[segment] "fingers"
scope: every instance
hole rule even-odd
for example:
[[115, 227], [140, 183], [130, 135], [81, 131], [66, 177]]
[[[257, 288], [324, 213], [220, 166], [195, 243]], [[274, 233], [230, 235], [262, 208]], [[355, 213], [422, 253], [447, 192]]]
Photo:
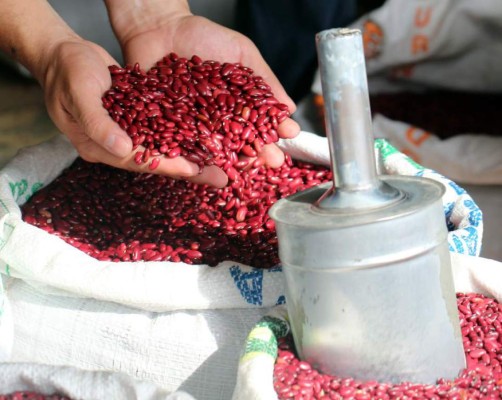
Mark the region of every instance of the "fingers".
[[80, 86], [77, 93], [72, 102], [73, 106], [72, 114], [76, 120], [76, 122], [90, 139], [104, 148], [109, 153], [119, 158], [128, 156], [132, 150], [132, 142], [128, 135], [110, 117], [100, 101], [103, 94], [102, 89], [96, 84], [87, 83]]
[[258, 158], [264, 160], [266, 165], [272, 168], [277, 168], [281, 166], [284, 162], [285, 157], [283, 151], [274, 144], [264, 145], [261, 152], [259, 153]]
[[257, 47], [253, 43], [252, 41], [245, 37], [241, 38], [242, 56], [242, 64], [248, 66], [253, 69], [256, 74], [262, 77], [271, 88], [274, 95], [279, 101], [287, 105], [291, 114], [296, 111], [296, 106], [292, 99], [289, 97], [281, 83], [263, 58]]
[[123, 50], [124, 58], [128, 64], [134, 64], [138, 62], [142, 70], [147, 70], [154, 66], [159, 59], [166, 55], [165, 45], [162, 40], [150, 40], [146, 37], [143, 41], [135, 40], [131, 41], [127, 46], [124, 46]]
[[207, 166], [203, 169], [201, 174], [188, 178], [187, 179], [193, 183], [204, 184], [208, 184], [218, 188], [222, 188], [226, 186], [228, 182], [228, 177], [224, 171], [219, 168], [215, 166]]
[[295, 137], [299, 134], [300, 130], [300, 126], [297, 122], [290, 118], [289, 118], [285, 120], [279, 125], [277, 130], [279, 137], [286, 139], [290, 139]]
[[[182, 157], [171, 158], [163, 157], [158, 157], [159, 163], [155, 169], [151, 170], [150, 165], [151, 161], [138, 165], [134, 160], [136, 151], [132, 151], [125, 157], [118, 157], [112, 154], [92, 140], [80, 144], [78, 150], [82, 157], [89, 161], [98, 161], [114, 167], [140, 173], [152, 173], [186, 179], [192, 182], [200, 184], [207, 184], [218, 188], [226, 186], [228, 179], [227, 175], [219, 168], [215, 166], [206, 166], [200, 174], [199, 167], [195, 164], [188, 161]], [[138, 146], [137, 151], [144, 151], [144, 148]]]

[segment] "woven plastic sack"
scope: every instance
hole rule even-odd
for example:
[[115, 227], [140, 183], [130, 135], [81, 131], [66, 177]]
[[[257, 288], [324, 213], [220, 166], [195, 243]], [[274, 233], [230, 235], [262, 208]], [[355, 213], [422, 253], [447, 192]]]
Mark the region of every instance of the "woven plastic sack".
[[[502, 30], [502, 3], [497, 0], [479, 0], [475, 2], [467, 0], [427, 0], [412, 2], [405, 0], [387, 0], [381, 7], [362, 17], [351, 26], [362, 30], [365, 52], [367, 73], [372, 78], [379, 76], [385, 79], [379, 83], [379, 90], [385, 91], [396, 87], [396, 83], [417, 84], [433, 87], [472, 91], [499, 92], [502, 90], [502, 78], [499, 67], [499, 61], [502, 56], [502, 45], [499, 34]], [[317, 75], [312, 92], [321, 94], [320, 79]]]
[[20, 391], [29, 391], [48, 396], [55, 393], [71, 398], [72, 400], [89, 399], [152, 400], [194, 400], [192, 396], [182, 392], [170, 393], [157, 387], [153, 384], [134, 380], [123, 374], [104, 372], [98, 372], [81, 370], [70, 367], [61, 367], [39, 364], [13, 363], [0, 364], [0, 394], [10, 394]]
[[[105, 262], [96, 260], [58, 238], [22, 221], [20, 207], [37, 190], [50, 182], [75, 160], [76, 154], [70, 143], [62, 136], [50, 141], [21, 151], [0, 173], [0, 244], [0, 271], [8, 275], [32, 282], [39, 287], [45, 287], [53, 293], [107, 300], [150, 311], [260, 307], [275, 306], [282, 298], [282, 279], [277, 268], [258, 270], [230, 261], [221, 262], [216, 268], [203, 265], [165, 262]], [[384, 141], [377, 141], [376, 150], [384, 173], [408, 175], [423, 175], [439, 181], [445, 185], [446, 193], [443, 198], [447, 218], [451, 221], [449, 238], [450, 248], [471, 255], [479, 255], [482, 230], [481, 213], [472, 200], [464, 191], [452, 182], [430, 170], [423, 169]], [[282, 147], [295, 158], [329, 166], [329, 153], [327, 140], [303, 131], [296, 139], [282, 142]]]
[[0, 363], [7, 361], [10, 357], [11, 353], [13, 338], [13, 324], [10, 305], [6, 295], [4, 291], [3, 284], [3, 280], [0, 275]]
[[[165, 262], [114, 263], [97, 261], [54, 236], [23, 222], [19, 207], [37, 190], [51, 181], [77, 157], [72, 147], [62, 136], [52, 141], [24, 150], [0, 172], [0, 199], [4, 205], [0, 215], [3, 246], [0, 250], [1, 272], [14, 278], [6, 289], [14, 317], [15, 333], [11, 361], [65, 365], [94, 370], [109, 370], [123, 372], [136, 378], [154, 382], [168, 391], [183, 390], [200, 399], [219, 399], [230, 398], [234, 389], [239, 354], [245, 339], [252, 327], [275, 306], [284, 302], [283, 276], [280, 267], [264, 270], [228, 261], [214, 267]], [[478, 256], [481, 246], [482, 226], [481, 213], [468, 194], [452, 182], [431, 171], [423, 169], [383, 141], [377, 141], [375, 149], [382, 173], [426, 176], [444, 183], [446, 190], [443, 202], [450, 231], [448, 238], [451, 251]], [[295, 158], [329, 165], [329, 152], [326, 139], [304, 132], [297, 139], [281, 142], [282, 147]]]
[[407, 154], [417, 162], [439, 172], [460, 184], [497, 185], [502, 184], [502, 137], [477, 134], [461, 134], [442, 140], [433, 133], [407, 123], [389, 119], [382, 115], [376, 114], [373, 120], [373, 127], [376, 136], [386, 139], [401, 152]]
[[[273, 374], [275, 361], [278, 353], [278, 338], [284, 338], [290, 331], [285, 305], [275, 308], [266, 316], [251, 330], [245, 343], [239, 364], [237, 384], [232, 400], [248, 400], [252, 399], [269, 400], [277, 400], [278, 396], [273, 387]], [[498, 301], [502, 302], [502, 263], [492, 260], [455, 253], [451, 253], [453, 268], [454, 285], [457, 292], [470, 293], [477, 293], [494, 298]]]
[[[377, 155], [381, 168], [385, 173], [428, 177], [442, 183], [447, 191], [443, 198], [443, 207], [450, 231], [448, 236], [455, 290], [459, 292], [473, 292], [496, 298], [502, 302], [502, 263], [478, 257], [480, 249], [482, 229], [482, 213], [467, 193], [455, 183], [434, 171], [421, 166], [405, 155], [398, 151], [385, 140], [377, 139], [376, 144]], [[273, 371], [278, 349], [277, 339], [285, 336], [290, 332], [285, 304], [272, 309], [250, 332], [243, 348], [239, 363], [237, 383], [232, 400], [258, 399], [263, 400], [277, 400], [278, 396], [273, 387]], [[298, 158], [307, 159], [308, 149], [290, 149], [290, 153]], [[329, 161], [329, 155], [325, 154], [321, 158]]]

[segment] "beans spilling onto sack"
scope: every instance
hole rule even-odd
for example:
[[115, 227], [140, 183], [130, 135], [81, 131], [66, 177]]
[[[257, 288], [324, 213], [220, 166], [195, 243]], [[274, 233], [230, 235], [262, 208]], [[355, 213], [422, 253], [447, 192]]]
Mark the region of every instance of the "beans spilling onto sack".
[[141, 174], [120, 170], [101, 164], [92, 164], [79, 159], [48, 186], [36, 193], [21, 209], [25, 221], [59, 237], [93, 257], [103, 261], [167, 261], [215, 265], [224, 260], [232, 260], [258, 267], [272, 267], [278, 263], [277, 239], [273, 222], [268, 216], [268, 210], [278, 199], [332, 179], [331, 171], [324, 167], [293, 161], [287, 156], [284, 164], [278, 168], [266, 167], [260, 159], [249, 162], [263, 146], [278, 141], [276, 126], [289, 116], [286, 106], [277, 102], [266, 83], [249, 69], [238, 64], [222, 64], [193, 57], [190, 61], [170, 54], [145, 74], [138, 66], [124, 68], [110, 67], [114, 86], [103, 97], [104, 105], [111, 115], [132, 138], [136, 151], [135, 161], [139, 164], [147, 162], [150, 169], [158, 167], [158, 157], [184, 157], [202, 167], [216, 164], [228, 174], [229, 184], [221, 189], [147, 173]]
[[312, 368], [309, 363], [299, 360], [295, 354], [291, 336], [283, 339], [279, 346], [279, 351], [274, 370], [274, 386], [280, 399], [339, 399], [348, 398], [361, 400], [380, 399], [390, 400], [395, 399], [500, 399], [502, 395], [502, 305], [495, 300], [475, 293], [467, 294], [458, 293], [457, 299], [463, 343], [468, 367], [453, 382], [439, 379], [436, 385], [404, 383], [394, 385], [375, 381], [362, 382], [349, 378], [341, 378], [322, 374]]

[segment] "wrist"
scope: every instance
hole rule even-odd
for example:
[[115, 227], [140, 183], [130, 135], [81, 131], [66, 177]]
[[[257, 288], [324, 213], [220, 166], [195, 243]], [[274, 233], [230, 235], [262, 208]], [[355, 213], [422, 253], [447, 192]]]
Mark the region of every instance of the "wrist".
[[46, 1], [34, 0], [3, 0], [0, 15], [0, 49], [27, 68], [34, 77], [41, 83], [54, 48], [64, 41], [77, 39], [79, 38], [49, 5]]
[[123, 44], [139, 34], [169, 25], [169, 23], [191, 15], [189, 5], [187, 0], [156, 0], [140, 1], [106, 0], [105, 1], [111, 23], [116, 36], [120, 43]]
[[28, 63], [27, 67], [43, 88], [45, 88], [47, 79], [48, 70], [58, 56], [59, 50], [63, 44], [73, 42], [84, 42], [78, 35], [71, 30], [67, 32], [62, 32], [56, 35], [50, 40], [45, 41], [41, 43], [35, 56], [30, 59], [34, 62]]

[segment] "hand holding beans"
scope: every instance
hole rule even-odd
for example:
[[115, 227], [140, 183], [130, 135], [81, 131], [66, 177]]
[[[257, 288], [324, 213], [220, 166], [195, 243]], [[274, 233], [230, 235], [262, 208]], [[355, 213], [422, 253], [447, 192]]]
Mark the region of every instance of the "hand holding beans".
[[[92, 162], [100, 162], [119, 168], [140, 172], [153, 172], [145, 165], [139, 165], [134, 161], [133, 143], [125, 131], [110, 118], [101, 101], [101, 96], [112, 84], [108, 66], [116, 63], [102, 48], [90, 42], [76, 41], [61, 43], [52, 53], [43, 85], [45, 89], [47, 108], [52, 118], [60, 130], [65, 133], [83, 159]], [[207, 167], [199, 176], [199, 166], [181, 157], [175, 159], [165, 158], [161, 159], [156, 172], [170, 176], [185, 177], [193, 181], [207, 183], [220, 187], [226, 185], [227, 176], [217, 167]]]
[[[84, 40], [74, 33], [44, 0], [39, 0], [3, 0], [0, 14], [0, 48], [26, 67], [39, 81], [44, 88], [48, 112], [57, 126], [69, 139], [85, 160], [104, 163], [117, 167], [140, 172], [151, 172], [151, 164], [138, 163], [131, 139], [121, 127], [111, 119], [100, 100], [112, 83], [108, 65], [119, 65], [104, 49], [93, 43]], [[105, 0], [113, 28], [123, 50], [126, 61], [132, 65], [138, 63], [146, 69], [170, 52], [177, 52], [182, 58], [196, 54], [205, 59], [231, 63], [239, 63], [252, 69], [268, 83], [278, 102], [286, 104], [290, 112], [294, 112], [295, 106], [250, 40], [238, 33], [191, 14], [186, 0], [151, 0], [147, 2], [125, 2], [118, 0]], [[227, 176], [219, 166], [206, 164], [201, 173], [199, 166], [183, 157], [158, 157], [153, 172], [221, 187], [227, 183]], [[281, 165], [284, 159], [283, 152], [273, 144], [265, 143], [256, 156], [272, 167]], [[279, 137], [290, 138], [299, 132], [299, 126], [289, 118], [285, 118], [275, 129]]]
[[[294, 112], [295, 105], [261, 56], [255, 45], [245, 36], [200, 17], [191, 14], [185, 1], [175, 1], [167, 7], [165, 3], [154, 1], [148, 4], [125, 3], [115, 0], [106, 1], [113, 27], [123, 47], [126, 62], [133, 64], [137, 62], [145, 69], [152, 67], [161, 57], [175, 51], [180, 57], [190, 58], [194, 54], [205, 60], [214, 60], [224, 63], [238, 63], [250, 68], [270, 86], [272, 92], [279, 102], [287, 105], [289, 112]], [[280, 166], [284, 160], [284, 154], [273, 144], [266, 144], [257, 156], [270, 166]], [[278, 137], [289, 138], [296, 136], [299, 131], [298, 123], [287, 117], [277, 126]], [[144, 23], [147, 16], [151, 24]]]

